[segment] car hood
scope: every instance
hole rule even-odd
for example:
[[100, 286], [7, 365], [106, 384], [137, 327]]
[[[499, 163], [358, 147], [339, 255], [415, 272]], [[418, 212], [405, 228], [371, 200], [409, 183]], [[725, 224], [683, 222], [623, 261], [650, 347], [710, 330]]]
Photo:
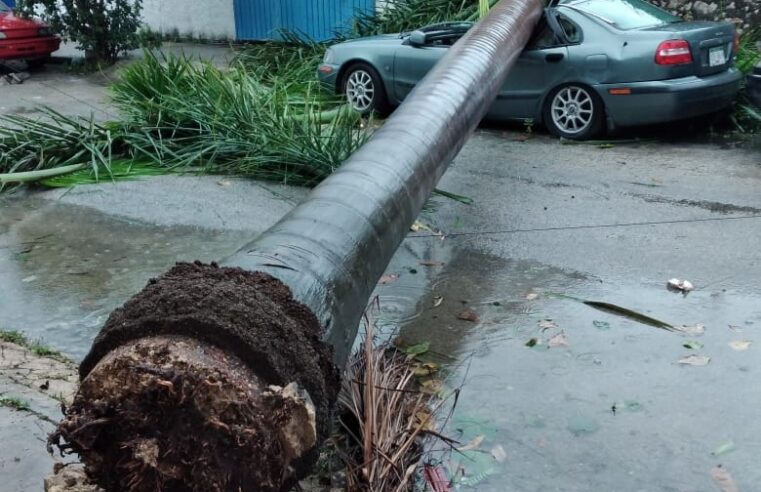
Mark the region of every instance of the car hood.
[[37, 29], [45, 26], [42, 23], [32, 20], [25, 19], [17, 17], [11, 12], [0, 13], [0, 30], [7, 31], [7, 30], [30, 29]]

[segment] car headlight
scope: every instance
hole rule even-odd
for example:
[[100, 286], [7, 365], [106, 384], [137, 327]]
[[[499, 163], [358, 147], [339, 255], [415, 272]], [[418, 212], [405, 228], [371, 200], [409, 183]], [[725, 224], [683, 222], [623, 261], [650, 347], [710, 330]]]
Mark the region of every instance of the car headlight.
[[329, 48], [328, 48], [325, 53], [323, 60], [323, 63], [328, 64], [330, 64], [334, 62], [335, 58], [335, 54], [333, 50]]
[[37, 32], [38, 36], [45, 37], [52, 36], [52, 31], [47, 27], [43, 27], [37, 30], [39, 31]]

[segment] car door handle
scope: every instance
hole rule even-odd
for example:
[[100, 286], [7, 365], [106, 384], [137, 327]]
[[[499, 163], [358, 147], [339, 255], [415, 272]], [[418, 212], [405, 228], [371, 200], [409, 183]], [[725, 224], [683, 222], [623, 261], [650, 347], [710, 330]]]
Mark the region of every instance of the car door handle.
[[561, 53], [550, 53], [552, 54], [547, 54], [545, 58], [547, 62], [554, 63], [561, 61], [564, 57], [565, 56]]

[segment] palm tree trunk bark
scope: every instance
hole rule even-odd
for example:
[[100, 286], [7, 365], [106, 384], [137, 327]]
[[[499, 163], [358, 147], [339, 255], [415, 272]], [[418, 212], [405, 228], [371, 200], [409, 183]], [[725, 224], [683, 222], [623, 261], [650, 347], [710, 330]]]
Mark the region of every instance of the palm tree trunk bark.
[[487, 111], [541, 16], [542, 0], [503, 0], [453, 47], [369, 141], [282, 220], [221, 265], [180, 264], [157, 279], [111, 315], [80, 367], [81, 389], [50, 441], [63, 451], [79, 453], [91, 476], [109, 490], [245, 490], [283, 491], [307, 473], [328, 430], [331, 410], [339, 387], [338, 369], [344, 366], [357, 333], [359, 322], [375, 285], [441, 176]]

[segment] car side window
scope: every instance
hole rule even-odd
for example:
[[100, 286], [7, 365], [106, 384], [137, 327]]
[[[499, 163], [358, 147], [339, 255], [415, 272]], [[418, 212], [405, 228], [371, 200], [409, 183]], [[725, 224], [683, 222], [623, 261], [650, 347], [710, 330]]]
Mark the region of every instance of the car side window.
[[558, 15], [558, 22], [569, 44], [579, 44], [582, 40], [582, 34], [580, 28], [574, 23], [568, 19], [561, 15]]
[[529, 44], [529, 49], [545, 49], [560, 45], [556, 35], [549, 25], [546, 21], [542, 21]]

